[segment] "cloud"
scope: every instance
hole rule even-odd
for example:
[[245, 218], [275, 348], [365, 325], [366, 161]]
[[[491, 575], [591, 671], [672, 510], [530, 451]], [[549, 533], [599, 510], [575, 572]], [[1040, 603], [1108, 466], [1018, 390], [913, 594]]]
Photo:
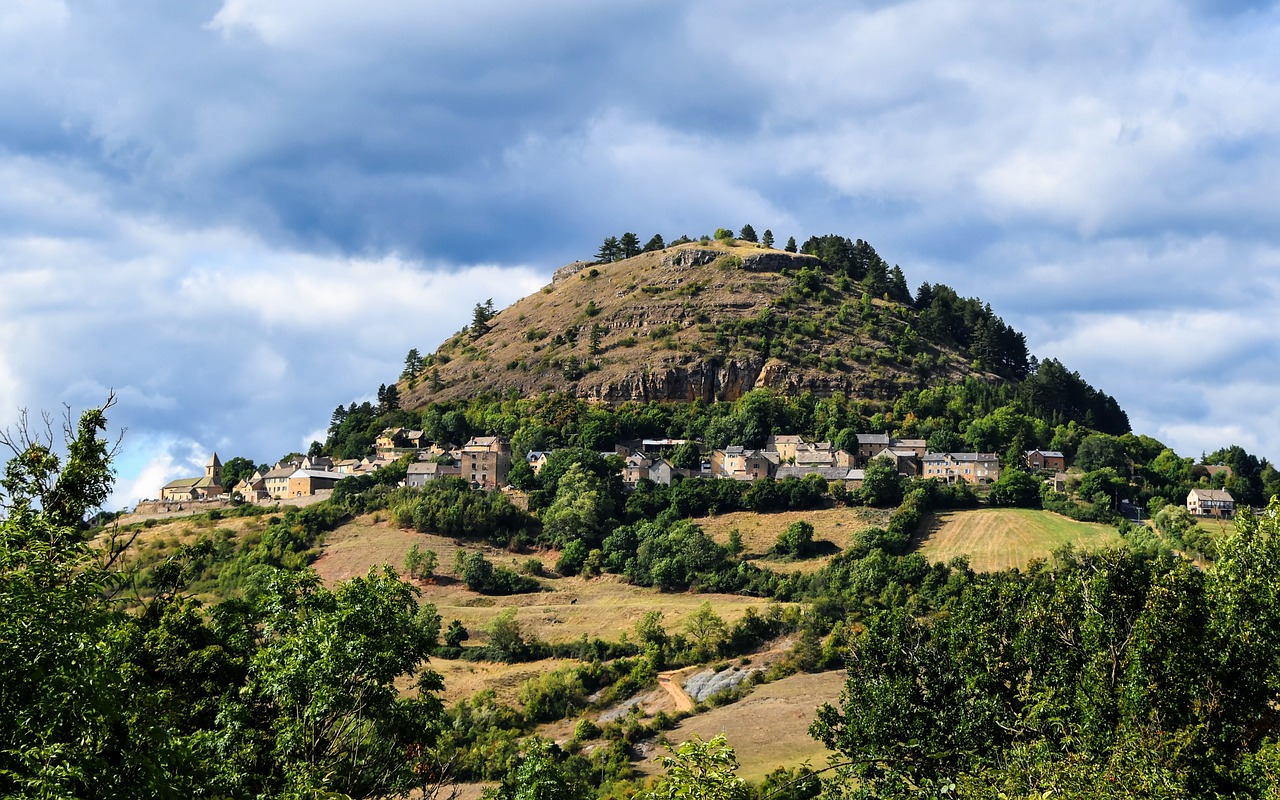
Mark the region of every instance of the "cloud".
[[[1280, 158], [1280, 13], [1270, 2], [1086, 1], [1034, 9], [1008, 0], [885, 0], [870, 3], [658, 2], [445, 3], [266, 0], [68, 4], [51, 0], [19, 0], [0, 8], [0, 206], [0, 423], [13, 408], [94, 402], [106, 386], [120, 393], [122, 421], [142, 435], [271, 460], [325, 421], [332, 407], [393, 378], [408, 347], [428, 350], [465, 323], [469, 307], [491, 295], [499, 306], [539, 286], [559, 264], [591, 255], [608, 234], [699, 235], [720, 226], [771, 228], [779, 239], [835, 232], [869, 241], [913, 281], [943, 282], [989, 301], [1044, 356], [1058, 356], [1179, 447], [1265, 428], [1275, 352], [1260, 325], [1276, 308]], [[1278, 443], [1257, 432], [1257, 445], [1274, 455]]]

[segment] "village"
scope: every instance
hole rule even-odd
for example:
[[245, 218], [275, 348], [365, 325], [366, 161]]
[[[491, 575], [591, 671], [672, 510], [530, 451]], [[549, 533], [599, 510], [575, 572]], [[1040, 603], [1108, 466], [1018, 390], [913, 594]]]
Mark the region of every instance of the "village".
[[[948, 485], [963, 482], [979, 487], [997, 482], [1001, 469], [998, 454], [971, 452], [929, 453], [924, 439], [897, 439], [887, 434], [857, 434], [857, 452], [834, 448], [831, 442], [810, 442], [797, 435], [773, 435], [758, 449], [734, 446], [704, 451], [699, 442], [683, 439], [644, 439], [619, 442], [613, 452], [601, 452], [601, 457], [620, 457], [623, 488], [633, 490], [645, 479], [664, 486], [680, 480], [714, 478], [751, 482], [817, 476], [852, 491], [861, 488], [869, 462], [881, 458], [905, 478], [929, 478]], [[510, 442], [497, 436], [474, 437], [460, 447], [430, 441], [421, 430], [387, 428], [377, 437], [372, 455], [362, 459], [335, 460], [326, 456], [302, 456], [279, 462], [266, 472], [259, 471], [228, 488], [222, 484], [222, 464], [214, 452], [201, 476], [171, 481], [161, 489], [159, 500], [139, 503], [138, 512], [177, 512], [219, 505], [317, 502], [329, 496], [340, 479], [369, 473], [411, 455], [404, 485], [419, 488], [432, 481], [450, 477], [465, 479], [475, 491], [499, 490], [513, 493], [516, 504], [525, 505], [507, 480], [514, 460]], [[1064, 491], [1067, 481], [1067, 458], [1059, 451], [1035, 449], [1023, 453], [1023, 468], [1040, 476], [1057, 491]], [[1194, 488], [1188, 495], [1185, 508], [1193, 516], [1223, 518], [1235, 516], [1235, 500], [1226, 489]], [[678, 447], [691, 445], [698, 450], [697, 467], [675, 465], [670, 454]], [[524, 458], [535, 476], [544, 467], [550, 452], [530, 451]]]

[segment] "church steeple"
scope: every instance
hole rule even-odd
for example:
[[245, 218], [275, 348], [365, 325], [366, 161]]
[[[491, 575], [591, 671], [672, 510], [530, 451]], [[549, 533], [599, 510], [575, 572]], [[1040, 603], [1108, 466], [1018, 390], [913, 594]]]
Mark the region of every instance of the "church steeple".
[[215, 451], [210, 460], [206, 466], [206, 473], [205, 478], [215, 484], [221, 487], [222, 465]]

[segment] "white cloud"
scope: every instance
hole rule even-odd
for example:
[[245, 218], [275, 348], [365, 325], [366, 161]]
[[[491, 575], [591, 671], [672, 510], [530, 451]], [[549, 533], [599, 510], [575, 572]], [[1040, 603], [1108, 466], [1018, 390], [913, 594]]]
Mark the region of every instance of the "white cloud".
[[[941, 281], [988, 300], [1044, 356], [1055, 356], [1119, 399], [1135, 420], [1187, 445], [1271, 428], [1275, 353], [1266, 329], [1278, 301], [1280, 141], [1280, 13], [1265, 3], [1223, 8], [1164, 0], [1035, 7], [1011, 1], [769, 2], [466, 3], [226, 0], [214, 8], [179, 3], [150, 7], [17, 0], [0, 8], [0, 40], [12, 56], [0, 68], [0, 424], [19, 406], [85, 405], [110, 386], [121, 396], [118, 416], [157, 453], [131, 469], [182, 469], [188, 454], [162, 460], [174, 442], [272, 461], [326, 421], [331, 408], [394, 378], [407, 348], [429, 349], [466, 323], [472, 304], [492, 296], [499, 307], [543, 284], [553, 269], [624, 230], [697, 235], [722, 225], [772, 228], [779, 238], [836, 232], [869, 240], [913, 281]], [[1280, 454], [1264, 431], [1252, 442]]]

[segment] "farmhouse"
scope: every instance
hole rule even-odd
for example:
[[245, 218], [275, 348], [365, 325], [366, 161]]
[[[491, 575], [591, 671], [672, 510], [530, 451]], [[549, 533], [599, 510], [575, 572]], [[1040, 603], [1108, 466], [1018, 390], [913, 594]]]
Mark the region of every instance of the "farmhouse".
[[405, 481], [406, 486], [420, 488], [430, 481], [449, 476], [460, 477], [462, 473], [462, 467], [459, 463], [441, 464], [434, 461], [420, 462], [413, 463], [408, 466]]
[[337, 481], [347, 477], [339, 473], [316, 470], [302, 469], [297, 469], [287, 478], [287, 496], [292, 498], [310, 496], [322, 491], [332, 490]]
[[1065, 454], [1056, 450], [1027, 450], [1024, 454], [1024, 459], [1029, 469], [1036, 471], [1043, 471], [1058, 472], [1066, 469]]
[[923, 477], [939, 479], [946, 483], [953, 484], [961, 480], [974, 484], [988, 484], [997, 480], [1000, 472], [998, 455], [993, 453], [927, 453], [922, 460], [923, 466]]
[[1228, 491], [1220, 489], [1213, 489], [1195, 488], [1190, 491], [1187, 498], [1187, 509], [1190, 514], [1197, 516], [1228, 518], [1234, 516], [1235, 508], [1235, 500]]

